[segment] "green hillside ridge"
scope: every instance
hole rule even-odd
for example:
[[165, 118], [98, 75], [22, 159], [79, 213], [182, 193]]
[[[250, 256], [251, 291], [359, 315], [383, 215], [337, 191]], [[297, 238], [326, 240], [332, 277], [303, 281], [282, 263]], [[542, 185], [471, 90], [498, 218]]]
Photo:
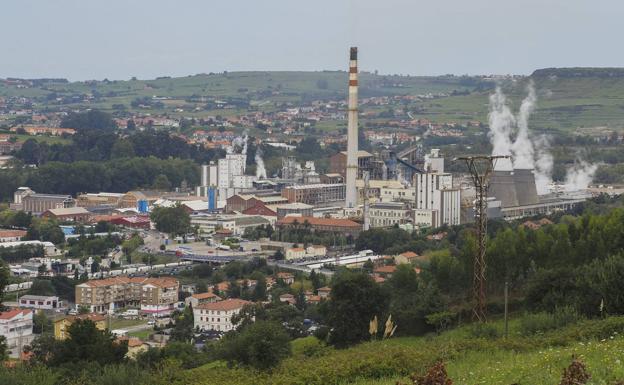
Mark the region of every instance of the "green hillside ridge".
[[[583, 321], [554, 331], [528, 336], [521, 335], [519, 319], [510, 323], [510, 336], [506, 339], [502, 337], [489, 338], [476, 338], [473, 326], [469, 325], [435, 336], [395, 338], [387, 340], [364, 343], [348, 349], [338, 350], [322, 346], [312, 337], [293, 341], [293, 356], [285, 360], [271, 373], [263, 373], [243, 368], [229, 368], [222, 364], [211, 364], [185, 372], [170, 379], [172, 384], [210, 385], [215, 384], [251, 385], [274, 384], [324, 384], [390, 385], [400, 381], [407, 383], [409, 374], [415, 373], [422, 374], [426, 369], [439, 360], [444, 361], [454, 384], [549, 385], [558, 383], [563, 369], [569, 365], [574, 355], [584, 362], [592, 376], [590, 384], [609, 384], [624, 378], [624, 317], [613, 317], [603, 320]], [[499, 321], [491, 324], [502, 336], [503, 323]]]

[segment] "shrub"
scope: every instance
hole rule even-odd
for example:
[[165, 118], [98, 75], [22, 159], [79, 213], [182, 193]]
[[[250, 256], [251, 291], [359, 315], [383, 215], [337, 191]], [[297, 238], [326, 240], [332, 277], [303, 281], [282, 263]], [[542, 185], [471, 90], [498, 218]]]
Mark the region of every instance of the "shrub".
[[499, 332], [495, 325], [484, 323], [476, 323], [470, 330], [470, 334], [475, 338], [491, 339], [495, 339], [499, 337]]
[[587, 383], [591, 376], [587, 371], [585, 366], [582, 362], [575, 358], [568, 368], [564, 369], [560, 385], [582, 385]]
[[525, 315], [520, 321], [520, 333], [526, 336], [544, 332], [566, 326], [577, 322], [580, 318], [579, 314], [572, 306], [566, 306], [564, 307], [556, 308], [553, 314], [543, 312]]
[[[445, 366], [443, 362], [438, 362], [428, 370], [424, 376], [414, 376], [414, 375], [410, 377], [414, 385], [453, 385], [453, 381], [448, 377]], [[403, 385], [398, 383], [397, 383], [399, 385]]]

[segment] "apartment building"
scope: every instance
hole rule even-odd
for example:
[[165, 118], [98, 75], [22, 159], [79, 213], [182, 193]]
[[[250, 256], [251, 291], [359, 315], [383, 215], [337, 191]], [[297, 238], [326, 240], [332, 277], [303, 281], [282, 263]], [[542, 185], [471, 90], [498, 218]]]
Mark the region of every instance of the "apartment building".
[[178, 300], [179, 283], [177, 279], [166, 277], [160, 278], [130, 277], [116, 277], [100, 280], [91, 280], [75, 286], [76, 306], [87, 306], [91, 312], [104, 312], [127, 306], [140, 306], [141, 312], [149, 314], [167, 314], [171, 312]]
[[235, 329], [236, 325], [232, 320], [232, 316], [237, 315], [245, 305], [253, 303], [251, 302], [239, 299], [227, 299], [222, 301], [202, 304], [193, 309], [194, 315], [194, 327], [206, 331], [210, 330], [226, 332]]
[[397, 202], [387, 202], [383, 203], [374, 203], [370, 205], [370, 223], [371, 227], [391, 227], [391, 226], [404, 224], [412, 220], [411, 215], [411, 211], [407, 209], [403, 203]]
[[4, 312], [0, 312], [0, 336], [5, 337], [9, 356], [13, 358], [19, 358], [23, 350], [24, 346], [28, 345], [34, 340], [33, 329], [33, 314], [32, 310], [15, 309]]

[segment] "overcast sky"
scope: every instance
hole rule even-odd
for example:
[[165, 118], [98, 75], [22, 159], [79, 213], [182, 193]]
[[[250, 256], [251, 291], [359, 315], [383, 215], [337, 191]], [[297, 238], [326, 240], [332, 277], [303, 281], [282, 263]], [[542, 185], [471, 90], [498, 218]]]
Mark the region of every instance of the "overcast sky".
[[365, 70], [416, 75], [459, 74], [529, 74], [536, 68], [572, 66], [624, 66], [624, 51], [622, 41], [624, 2], [619, 0], [279, 0], [7, 0], [0, 3], [0, 77], [64, 77], [72, 80], [148, 78], [159, 76], [181, 76], [199, 73], [245, 70], [346, 70], [348, 65], [348, 46], [356, 44], [360, 50], [360, 67]]

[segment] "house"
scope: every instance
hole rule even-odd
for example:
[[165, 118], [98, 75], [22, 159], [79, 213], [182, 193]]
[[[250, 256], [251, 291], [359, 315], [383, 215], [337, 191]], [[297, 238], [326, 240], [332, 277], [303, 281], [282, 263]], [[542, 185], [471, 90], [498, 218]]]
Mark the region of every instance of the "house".
[[327, 299], [329, 296], [331, 292], [331, 288], [329, 287], [322, 287], [318, 289], [317, 288], [317, 293], [321, 298], [322, 299]]
[[9, 242], [16, 242], [20, 241], [22, 237], [26, 236], [27, 231], [23, 230], [10, 230], [0, 229], [0, 243]]
[[91, 213], [83, 207], [71, 207], [67, 208], [59, 208], [49, 209], [42, 213], [42, 217], [54, 219], [58, 221], [65, 222], [85, 222], [89, 220]]
[[34, 340], [33, 329], [33, 314], [32, 310], [14, 309], [0, 313], [0, 336], [5, 337], [9, 356], [13, 358], [17, 358], [21, 356], [24, 346], [28, 345]]
[[283, 303], [287, 303], [294, 306], [296, 304], [296, 300], [294, 296], [295, 295], [290, 294], [286, 293], [288, 294], [283, 294], [279, 296], [279, 301]]
[[216, 302], [221, 300], [221, 298], [215, 294], [211, 292], [204, 293], [200, 293], [194, 294], [190, 296], [185, 299], [185, 306], [191, 306], [194, 308], [201, 304], [210, 303]]
[[384, 278], [390, 278], [396, 271], [396, 266], [394, 265], [387, 265], [383, 266], [375, 267], [373, 271], [374, 274], [380, 276]]
[[303, 248], [296, 247], [298, 248], [291, 248], [286, 250], [285, 257], [287, 260], [304, 258], [306, 255], [306, 250]]
[[276, 279], [278, 280], [282, 280], [285, 284], [289, 285], [293, 283], [294, 283], [294, 275], [290, 273], [284, 272], [278, 272], [276, 275]]
[[210, 303], [202, 304], [193, 309], [194, 317], [194, 328], [206, 331], [211, 330], [225, 332], [230, 331], [235, 329], [237, 325], [232, 320], [232, 316], [237, 315], [242, 309], [245, 306], [253, 303], [240, 299], [226, 299], [226, 300]]
[[397, 264], [410, 264], [414, 261], [418, 259], [419, 255], [414, 252], [410, 251], [406, 251], [394, 257]]
[[120, 342], [127, 341], [128, 350], [125, 356], [126, 358], [134, 360], [139, 354], [144, 352], [148, 350], [150, 346], [139, 338], [133, 337], [122, 336], [116, 339]]
[[106, 317], [102, 315], [96, 314], [83, 314], [85, 315], [68, 316], [58, 319], [54, 321], [54, 335], [55, 339], [60, 340], [64, 340], [69, 336], [68, 332], [68, 328], [77, 320], [88, 320], [93, 321], [97, 329], [101, 330], [105, 330], [107, 328], [106, 323]]
[[19, 298], [19, 306], [25, 308], [30, 308], [42, 310], [50, 310], [57, 309], [62, 307], [62, 301], [56, 296], [45, 296], [29, 295], [25, 295]]
[[306, 248], [306, 254], [307, 256], [316, 257], [322, 257], [326, 255], [327, 253], [327, 249], [325, 246], [321, 245], [311, 245]]

